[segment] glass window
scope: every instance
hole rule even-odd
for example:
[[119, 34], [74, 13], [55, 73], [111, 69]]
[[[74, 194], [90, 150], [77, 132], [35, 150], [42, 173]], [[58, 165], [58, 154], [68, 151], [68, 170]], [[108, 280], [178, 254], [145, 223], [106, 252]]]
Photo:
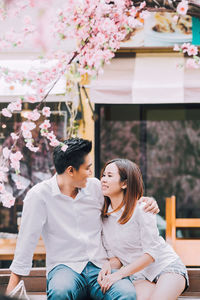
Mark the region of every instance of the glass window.
[[[146, 105], [136, 105], [132, 104], [116, 105], [101, 105], [96, 105], [96, 109], [99, 114], [99, 121], [96, 126], [96, 132], [99, 132], [99, 139], [97, 134], [96, 138], [97, 162], [99, 159], [99, 167], [100, 169], [107, 160], [117, 157], [125, 157], [139, 164], [142, 171], [145, 187], [145, 194], [156, 198], [160, 208], [162, 217], [165, 217], [165, 197], [175, 195], [177, 199], [177, 217], [190, 218], [199, 218], [200, 214], [200, 131], [200, 104]], [[199, 236], [199, 233], [193, 231], [184, 235]], [[95, 175], [99, 176], [98, 171]]]

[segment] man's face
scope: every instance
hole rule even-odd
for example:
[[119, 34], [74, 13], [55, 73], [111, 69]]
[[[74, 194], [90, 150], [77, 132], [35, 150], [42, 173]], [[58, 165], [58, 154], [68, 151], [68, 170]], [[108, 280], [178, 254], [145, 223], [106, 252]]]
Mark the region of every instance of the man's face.
[[73, 180], [74, 178], [74, 183], [77, 188], [84, 188], [86, 185], [88, 177], [91, 176], [92, 173], [91, 168], [92, 164], [90, 154], [89, 154], [84, 157], [84, 163], [81, 165], [80, 166], [78, 170], [74, 169]]

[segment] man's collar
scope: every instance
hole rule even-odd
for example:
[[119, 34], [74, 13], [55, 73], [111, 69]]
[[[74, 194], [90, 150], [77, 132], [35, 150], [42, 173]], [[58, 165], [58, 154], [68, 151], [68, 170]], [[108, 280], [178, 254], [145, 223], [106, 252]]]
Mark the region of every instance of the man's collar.
[[89, 191], [88, 190], [88, 183], [85, 188], [81, 188], [77, 190], [82, 194], [86, 196], [90, 195]]
[[[62, 194], [58, 185], [57, 180], [57, 173], [52, 177], [51, 181], [52, 179], [52, 192], [53, 196], [59, 195], [63, 195]], [[78, 192], [84, 195], [85, 195], [85, 196], [90, 194], [88, 190], [87, 186], [84, 188], [82, 188], [78, 189]]]
[[61, 192], [58, 185], [57, 180], [57, 173], [52, 177], [51, 181], [52, 179], [52, 194], [53, 196], [60, 195], [61, 195]]

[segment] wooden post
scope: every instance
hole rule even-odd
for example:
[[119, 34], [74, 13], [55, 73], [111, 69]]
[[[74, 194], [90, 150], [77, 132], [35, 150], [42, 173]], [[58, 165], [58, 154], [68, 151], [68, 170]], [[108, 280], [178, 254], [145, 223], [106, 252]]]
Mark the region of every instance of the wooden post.
[[167, 242], [171, 244], [171, 246], [175, 247], [176, 229], [175, 225], [176, 219], [176, 200], [175, 196], [171, 196], [173, 197], [166, 198], [166, 238]]

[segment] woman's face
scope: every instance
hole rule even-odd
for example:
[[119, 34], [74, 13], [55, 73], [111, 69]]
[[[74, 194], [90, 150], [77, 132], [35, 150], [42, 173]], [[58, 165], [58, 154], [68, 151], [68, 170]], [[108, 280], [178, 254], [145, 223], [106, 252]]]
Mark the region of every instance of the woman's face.
[[120, 181], [120, 177], [118, 169], [115, 163], [111, 163], [107, 165], [103, 173], [101, 180], [102, 191], [104, 196], [108, 196], [110, 198], [118, 196], [123, 193], [123, 191], [124, 183]]

